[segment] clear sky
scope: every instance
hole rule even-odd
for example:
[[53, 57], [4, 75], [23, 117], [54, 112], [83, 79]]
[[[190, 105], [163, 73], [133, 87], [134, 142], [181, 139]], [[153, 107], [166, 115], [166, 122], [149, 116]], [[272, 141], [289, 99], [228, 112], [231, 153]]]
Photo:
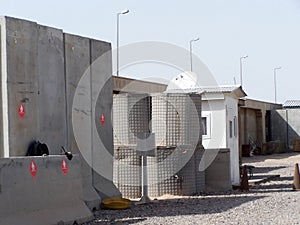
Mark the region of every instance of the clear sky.
[[[277, 71], [278, 101], [283, 102], [288, 99], [300, 99], [300, 0], [187, 0], [183, 1], [175, 0], [154, 0], [150, 1], [132, 0], [120, 1], [112, 0], [108, 1], [96, 0], [85, 1], [53, 0], [49, 1], [33, 0], [0, 0], [0, 14], [31, 20], [41, 24], [60, 28], [67, 32], [112, 42], [113, 47], [116, 47], [116, 13], [124, 9], [129, 9], [131, 13], [121, 16], [120, 21], [120, 46], [135, 42], [146, 41], [163, 41], [189, 49], [189, 41], [194, 38], [199, 37], [199, 41], [193, 44], [193, 51], [209, 68], [220, 85], [225, 84], [234, 84], [234, 78], [239, 84], [239, 61], [240, 57], [247, 54], [249, 57], [243, 60], [243, 79], [244, 89], [250, 98], [270, 101], [274, 101], [274, 92], [273, 69], [281, 65], [282, 69]], [[121, 70], [120, 75], [136, 78], [143, 78], [151, 76], [158, 76], [170, 79], [176, 75], [177, 71], [157, 66], [152, 68], [147, 65]]]

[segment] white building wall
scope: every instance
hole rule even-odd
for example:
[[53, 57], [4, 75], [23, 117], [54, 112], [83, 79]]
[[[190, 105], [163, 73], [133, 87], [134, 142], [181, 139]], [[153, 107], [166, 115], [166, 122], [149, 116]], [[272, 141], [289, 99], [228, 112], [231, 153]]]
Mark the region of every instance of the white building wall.
[[[228, 96], [224, 96], [224, 99], [210, 100], [204, 100], [202, 103], [202, 117], [207, 117], [207, 135], [203, 135], [203, 145], [205, 149], [230, 148], [231, 179], [233, 185], [238, 185], [240, 181], [239, 166], [238, 136], [238, 100], [232, 97]], [[231, 136], [230, 133], [230, 125], [231, 127]]]
[[224, 105], [224, 100], [212, 100], [208, 101], [203, 101], [202, 104], [202, 117], [206, 117], [207, 119], [207, 135], [203, 135], [203, 145], [205, 149], [226, 148], [226, 125], [224, 121], [225, 121], [226, 117], [226, 111]]
[[231, 171], [231, 176], [232, 184], [237, 185], [240, 183], [239, 161], [239, 156], [238, 135], [238, 100], [229, 96], [226, 96], [225, 100], [226, 114], [226, 134], [227, 132], [226, 139], [227, 147], [230, 148]]

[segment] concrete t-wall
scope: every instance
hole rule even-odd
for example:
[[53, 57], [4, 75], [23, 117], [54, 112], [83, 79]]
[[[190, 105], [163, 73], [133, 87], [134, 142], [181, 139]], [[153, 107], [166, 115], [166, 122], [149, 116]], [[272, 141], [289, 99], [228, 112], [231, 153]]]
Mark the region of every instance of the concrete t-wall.
[[59, 154], [62, 146], [67, 147], [67, 131], [66, 108], [65, 83], [64, 68], [64, 55], [63, 34], [62, 30], [52, 28], [38, 25], [37, 27], [38, 43], [38, 54], [37, 58], [38, 62], [38, 129], [38, 139], [42, 142], [46, 142], [50, 150], [51, 154]]
[[300, 109], [279, 109], [275, 110], [271, 110], [271, 125], [272, 141], [278, 141], [285, 142], [287, 148], [291, 148], [293, 143], [294, 138], [295, 139], [299, 139], [300, 137]]
[[[7, 76], [7, 80], [2, 80], [2, 82], [7, 84], [7, 105], [8, 115], [5, 115], [8, 122], [8, 129], [4, 132], [8, 132], [6, 138], [8, 138], [8, 145], [4, 144], [5, 157], [12, 156], [23, 156], [25, 155], [30, 142], [37, 139], [39, 131], [38, 130], [38, 49], [38, 44], [37, 24], [33, 22], [18, 20], [7, 17], [5, 19], [6, 33], [5, 37], [0, 37], [6, 39], [6, 51], [2, 56], [6, 58]], [[18, 109], [23, 103], [26, 113], [23, 119], [20, 118], [18, 114]], [[4, 74], [0, 75], [4, 78]]]
[[[6, 43], [5, 49], [2, 48], [1, 54], [3, 58], [1, 65], [5, 67], [7, 71], [1, 70], [2, 86], [5, 85], [7, 89], [7, 93], [2, 93], [2, 99], [8, 96], [6, 106], [2, 105], [2, 109], [7, 108], [7, 114], [4, 119], [7, 120], [8, 126], [0, 137], [2, 143], [4, 138], [8, 139], [8, 145], [4, 145], [4, 151], [1, 155], [6, 157], [11, 156], [24, 156], [31, 141], [38, 140], [47, 144], [51, 154], [59, 154], [61, 146], [66, 147], [67, 140], [65, 88], [63, 32], [60, 30], [44, 26], [37, 25], [36, 23], [7, 17], [1, 18], [2, 28], [6, 28], [1, 37], [1, 41]], [[25, 109], [25, 115], [22, 120], [18, 114], [18, 109], [22, 103]]]
[[[113, 146], [113, 133], [112, 116], [113, 98], [112, 91], [113, 87], [112, 82], [112, 63], [111, 46], [109, 43], [101, 42], [92, 39], [90, 40], [91, 56], [91, 82], [92, 124], [92, 153], [93, 167], [96, 168], [93, 172], [94, 183], [92, 183], [102, 198], [113, 196], [119, 196], [121, 195], [113, 183], [113, 157], [114, 153]], [[104, 115], [104, 121], [102, 125], [101, 119]]]
[[[111, 47], [110, 43], [64, 33], [62, 30], [39, 25], [33, 22], [7, 17], [0, 17], [1, 31], [1, 100], [2, 124], [0, 142], [4, 148], [0, 150], [3, 157], [24, 156], [30, 143], [34, 140], [38, 140], [47, 144], [49, 148], [50, 154], [61, 154], [61, 146], [74, 153], [80, 153], [82, 165], [82, 173], [89, 197], [91, 199], [97, 197], [89, 187], [94, 186], [101, 193], [107, 192], [101, 197], [119, 195], [112, 182], [113, 162], [113, 143], [111, 115], [112, 103], [112, 83], [111, 79], [112, 69]], [[74, 136], [74, 129], [80, 129], [83, 135], [79, 138], [84, 139], [84, 148], [79, 149], [77, 141]], [[80, 107], [74, 108], [75, 91], [79, 91], [80, 99]], [[18, 109], [22, 103], [24, 106], [26, 113], [23, 119], [18, 115]], [[105, 179], [99, 175], [99, 170], [92, 171], [93, 166], [101, 168], [105, 167]], [[80, 120], [75, 121], [79, 127], [74, 127], [73, 120], [74, 112], [80, 113]], [[103, 112], [107, 120], [104, 125], [100, 125], [100, 117]], [[101, 154], [106, 152], [110, 153], [110, 160], [104, 159]], [[101, 55], [104, 55], [92, 69], [90, 67]], [[79, 83], [86, 74], [88, 79], [83, 79], [86, 83]], [[101, 88], [101, 94], [96, 94]]]
[[[87, 38], [69, 34], [64, 34], [65, 60], [66, 91], [67, 103], [67, 110], [68, 132], [68, 149], [74, 152], [79, 152], [79, 150], [73, 133], [72, 116], [73, 99], [75, 94], [76, 89], [81, 78], [86, 70], [90, 64], [90, 50], [89, 39]], [[87, 115], [83, 120], [81, 124], [82, 129], [86, 131], [84, 132], [87, 146], [86, 145], [87, 150], [92, 148], [91, 131], [91, 90], [90, 81], [80, 87], [82, 94], [82, 108], [75, 110], [81, 110], [87, 114]]]

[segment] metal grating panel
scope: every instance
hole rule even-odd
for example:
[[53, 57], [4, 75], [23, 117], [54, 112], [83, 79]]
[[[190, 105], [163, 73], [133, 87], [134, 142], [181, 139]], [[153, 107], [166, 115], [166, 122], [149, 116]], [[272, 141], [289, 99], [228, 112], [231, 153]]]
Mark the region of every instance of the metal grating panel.
[[114, 167], [116, 172], [114, 174], [114, 182], [119, 189], [123, 196], [129, 198], [137, 198], [141, 197], [141, 171], [140, 169], [141, 165], [141, 161], [140, 157], [136, 153], [136, 151], [132, 148], [127, 147], [115, 146], [115, 158]]
[[196, 182], [196, 192], [199, 193], [204, 192], [205, 190], [205, 171], [200, 171], [200, 167], [199, 167], [201, 159], [202, 159], [204, 152], [204, 148], [201, 146], [199, 149], [198, 147], [194, 153], [195, 163], [195, 170], [196, 178], [195, 176]]
[[135, 198], [141, 196], [141, 168], [120, 166], [124, 164], [141, 166], [141, 160], [135, 152], [136, 144], [136, 137], [138, 133], [155, 133], [157, 149], [157, 153], [155, 157], [148, 157], [148, 173], [149, 195], [153, 197], [160, 196], [165, 194], [182, 195], [192, 195], [204, 189], [204, 172], [197, 171], [202, 156], [201, 151], [195, 151], [196, 147], [201, 145], [201, 128], [199, 118], [201, 118], [201, 96], [196, 94], [170, 94], [149, 95], [120, 95], [114, 98], [114, 108], [115, 152], [115, 164], [114, 181], [118, 186], [124, 197]]
[[[171, 171], [172, 171], [176, 170], [177, 166], [177, 161], [178, 157], [174, 157], [174, 160], [166, 161], [168, 163], [160, 164], [163, 165], [159, 167], [158, 173], [158, 177], [161, 182], [158, 183], [158, 192], [155, 196], [160, 196], [165, 194], [180, 195], [181, 193], [180, 181], [181, 180], [177, 179], [176, 174], [170, 176]], [[161, 162], [165, 160], [172, 154], [176, 154], [175, 149], [176, 148], [173, 148], [169, 149], [161, 149], [158, 152], [157, 159], [158, 157], [158, 162]]]

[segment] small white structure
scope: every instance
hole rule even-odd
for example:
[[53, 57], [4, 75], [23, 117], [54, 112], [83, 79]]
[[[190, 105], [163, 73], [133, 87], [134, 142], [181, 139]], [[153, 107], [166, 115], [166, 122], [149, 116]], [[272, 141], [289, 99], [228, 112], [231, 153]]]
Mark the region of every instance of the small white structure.
[[203, 140], [202, 142], [205, 149], [217, 149], [230, 148], [230, 153], [231, 183], [237, 186], [240, 182], [239, 162], [238, 123], [238, 103], [239, 99], [246, 96], [246, 95], [241, 86], [201, 86], [197, 80], [197, 76], [190, 72], [186, 72], [179, 75], [171, 81], [167, 88], [167, 92], [202, 93], [202, 112]]
[[231, 180], [233, 185], [238, 185], [240, 182], [239, 161], [238, 126], [238, 99], [246, 96], [246, 94], [240, 86], [221, 86], [217, 87], [201, 87], [197, 88], [199, 92], [205, 92], [202, 96], [202, 113], [203, 135], [203, 145], [205, 149], [226, 148], [230, 149], [231, 176]]

